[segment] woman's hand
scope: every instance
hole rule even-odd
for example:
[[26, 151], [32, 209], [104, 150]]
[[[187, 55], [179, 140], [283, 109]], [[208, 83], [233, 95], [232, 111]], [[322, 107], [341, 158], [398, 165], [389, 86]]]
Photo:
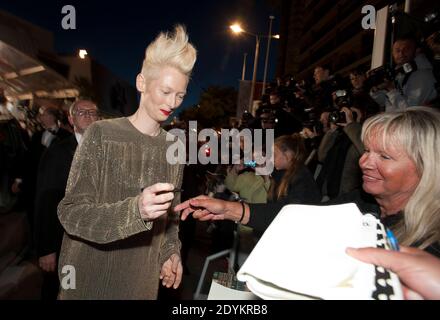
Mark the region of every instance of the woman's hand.
[[174, 198], [174, 192], [173, 194], [174, 187], [172, 184], [166, 183], [158, 183], [151, 186], [144, 188], [139, 199], [138, 204], [140, 213], [143, 220], [148, 221], [154, 220], [163, 215], [166, 214], [171, 205], [172, 201]]
[[440, 299], [440, 259], [420, 249], [404, 247], [401, 246], [401, 251], [396, 251], [374, 248], [364, 248], [358, 249], [348, 248], [347, 253], [351, 256], [361, 261], [383, 267], [396, 273], [404, 286], [404, 297], [411, 300], [416, 299]]
[[178, 205], [174, 209], [175, 212], [182, 211], [181, 215], [181, 219], [184, 220], [192, 213], [194, 218], [201, 221], [216, 220], [224, 220], [225, 216], [228, 211], [227, 207], [230, 202], [225, 201], [218, 199], [211, 198], [207, 196], [202, 195], [195, 198], [186, 201]]
[[44, 256], [40, 257], [39, 260], [39, 265], [42, 270], [46, 272], [55, 272], [56, 270], [56, 265], [57, 261], [56, 257], [56, 253], [51, 253], [51, 254]]
[[178, 288], [181, 282], [182, 278], [183, 268], [181, 262], [180, 256], [174, 253], [163, 265], [161, 269], [160, 276], [161, 281], [162, 279], [162, 285], [168, 288], [173, 286], [174, 290]]

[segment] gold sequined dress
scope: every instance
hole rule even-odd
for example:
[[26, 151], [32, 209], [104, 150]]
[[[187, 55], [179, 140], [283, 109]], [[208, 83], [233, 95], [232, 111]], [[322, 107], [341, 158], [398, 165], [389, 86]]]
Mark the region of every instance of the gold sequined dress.
[[[167, 147], [174, 142], [166, 140], [167, 132], [163, 130], [155, 137], [145, 135], [136, 129], [127, 118], [120, 118], [95, 122], [86, 132], [82, 144], [78, 148], [74, 157], [64, 198], [58, 206], [59, 219], [65, 230], [58, 268], [61, 285], [59, 299], [156, 299], [159, 285], [159, 277], [162, 264], [174, 253], [180, 254], [180, 242], [178, 238], [178, 228], [179, 218], [170, 208], [169, 213], [154, 221], [146, 223], [141, 218], [138, 207], [140, 188], [160, 182], [172, 183], [180, 189], [182, 179], [183, 165], [170, 165], [166, 160]], [[72, 287], [70, 267], [63, 270], [63, 266], [74, 266], [75, 289], [62, 289], [65, 277], [64, 286]], [[176, 196], [172, 208], [181, 199]]]

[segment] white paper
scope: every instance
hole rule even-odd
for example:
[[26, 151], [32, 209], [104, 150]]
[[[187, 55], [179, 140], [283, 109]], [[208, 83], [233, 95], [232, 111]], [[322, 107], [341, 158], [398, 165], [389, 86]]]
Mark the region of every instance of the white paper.
[[207, 300], [256, 300], [259, 298], [252, 293], [253, 292], [235, 290], [235, 289], [228, 288], [220, 284], [213, 280], [210, 289]]
[[300, 295], [326, 299], [371, 299], [371, 294], [375, 287], [374, 283], [375, 277], [374, 266], [364, 264], [352, 258], [345, 253], [346, 247], [376, 247], [377, 237], [377, 219], [371, 215], [363, 215], [354, 203], [332, 206], [320, 206], [288, 205], [283, 208], [269, 227], [239, 271], [237, 275], [238, 280], [247, 282], [249, 289], [264, 299], [295, 299]]

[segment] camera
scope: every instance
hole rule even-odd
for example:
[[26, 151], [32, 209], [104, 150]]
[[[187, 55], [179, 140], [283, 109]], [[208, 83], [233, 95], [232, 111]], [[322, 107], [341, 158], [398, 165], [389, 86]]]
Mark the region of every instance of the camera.
[[[329, 122], [334, 123], [345, 123], [347, 122], [346, 113], [342, 111], [336, 110], [330, 113], [328, 118]], [[356, 121], [357, 119], [357, 114], [356, 112], [352, 112], [353, 120]]]
[[335, 97], [335, 102], [336, 106], [340, 109], [344, 107], [350, 107], [352, 103], [350, 95], [347, 90], [336, 90], [335, 93], [336, 99]]
[[298, 91], [305, 92], [307, 89], [307, 85], [305, 81], [306, 80], [301, 80], [297, 82], [294, 87], [293, 90], [297, 92]]
[[273, 124], [278, 123], [277, 114], [277, 110], [273, 108], [272, 108], [268, 105], [262, 105], [261, 110], [258, 117], [261, 122], [267, 123], [271, 123]]
[[318, 120], [313, 120], [309, 121], [305, 121], [303, 124], [303, 128], [307, 128], [311, 130], [309, 131], [316, 132], [317, 135], [322, 135], [323, 133], [323, 124]]
[[240, 119], [241, 127], [248, 128], [252, 127], [254, 124], [254, 118], [251, 113], [250, 113], [246, 110], [245, 110], [242, 115]]
[[338, 111], [334, 111], [329, 114], [329, 122], [334, 123], [346, 123], [346, 115], [344, 112]]
[[[440, 29], [440, 11], [435, 11], [437, 12], [432, 12], [425, 15], [424, 20], [425, 23], [424, 28], [424, 33], [427, 37], [428, 36], [435, 33], [436, 32]], [[439, 43], [438, 38], [434, 40]]]
[[[352, 99], [351, 92], [350, 92], [346, 90], [337, 90], [334, 92], [335, 96], [335, 105], [337, 109], [329, 113], [329, 122], [334, 123], [346, 123], [347, 121], [345, 112], [341, 111], [342, 108], [348, 108], [352, 107]], [[353, 112], [353, 120], [356, 121], [357, 117], [357, 113]]]
[[416, 62], [412, 61], [395, 68], [390, 65], [385, 65], [371, 70], [367, 72], [367, 78], [364, 84], [367, 88], [372, 89], [370, 88], [384, 84], [385, 80], [394, 81], [397, 75], [400, 74], [407, 75], [417, 70]]
[[440, 24], [440, 16], [439, 12], [432, 12], [425, 15], [424, 20], [425, 23]]
[[399, 67], [395, 69], [395, 75], [400, 74], [398, 73], [405, 74], [403, 75], [409, 74], [417, 70], [417, 64], [413, 61], [406, 63]]
[[367, 77], [364, 83], [364, 86], [369, 89], [382, 84], [387, 80], [391, 81], [395, 79], [395, 75], [394, 68], [387, 64], [377, 68], [368, 71], [366, 75]]
[[329, 114], [329, 121], [333, 123], [346, 123], [346, 114], [340, 110], [345, 107], [350, 108], [352, 105], [352, 100], [351, 95], [348, 90], [341, 89], [339, 90], [334, 91], [335, 97], [335, 106], [339, 109], [334, 111]]

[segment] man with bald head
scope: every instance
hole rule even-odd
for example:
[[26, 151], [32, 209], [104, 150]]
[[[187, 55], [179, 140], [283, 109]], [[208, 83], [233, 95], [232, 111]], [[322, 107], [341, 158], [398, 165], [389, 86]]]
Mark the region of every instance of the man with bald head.
[[71, 164], [77, 147], [81, 143], [83, 134], [90, 125], [98, 120], [99, 116], [97, 107], [95, 103], [89, 100], [78, 100], [71, 105], [69, 111], [69, 123], [73, 126], [74, 134], [69, 137], [51, 144], [42, 157], [38, 171], [37, 188], [35, 203], [35, 237], [36, 251], [39, 258], [39, 264], [41, 268], [45, 273], [45, 280], [43, 285], [42, 294], [42, 299], [56, 299], [59, 285], [57, 272], [57, 262], [62, 240], [63, 233], [63, 229], [57, 218], [57, 209], [58, 203], [63, 199]]

